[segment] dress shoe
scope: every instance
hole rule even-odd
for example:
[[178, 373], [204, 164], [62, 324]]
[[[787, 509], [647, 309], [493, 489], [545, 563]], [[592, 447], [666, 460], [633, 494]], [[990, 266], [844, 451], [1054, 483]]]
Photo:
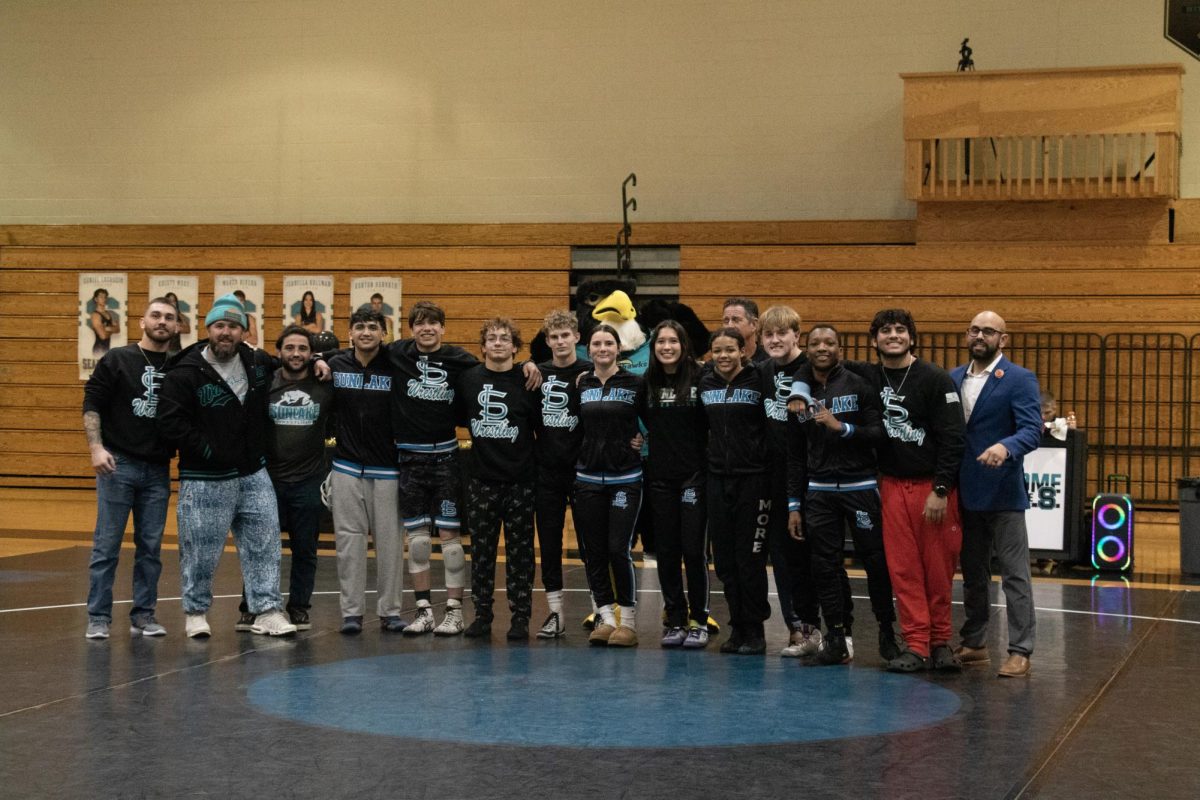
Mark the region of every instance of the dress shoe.
[[954, 654], [963, 666], [975, 666], [990, 663], [990, 655], [985, 647], [971, 647], [963, 645], [954, 650]]
[[1025, 677], [1029, 675], [1031, 670], [1030, 659], [1026, 656], [1016, 653], [1010, 653], [1003, 665], [998, 669], [998, 677]]

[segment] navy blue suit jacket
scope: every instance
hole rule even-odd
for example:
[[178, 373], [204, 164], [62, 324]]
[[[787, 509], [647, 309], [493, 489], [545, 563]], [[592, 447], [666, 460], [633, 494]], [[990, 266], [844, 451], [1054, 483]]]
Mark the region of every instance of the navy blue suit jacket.
[[[1036, 376], [1030, 371], [1014, 364], [1003, 356], [986, 380], [966, 425], [965, 433], [966, 445], [960, 474], [959, 495], [963, 508], [974, 511], [1008, 511], [1027, 510], [1029, 503], [1024, 481], [1023, 455], [1039, 447], [1042, 435], [1039, 385]], [[1000, 467], [986, 467], [975, 460], [983, 451], [997, 443], [1004, 444], [1010, 455]], [[963, 365], [953, 370], [951, 376], [960, 393], [967, 366]]]

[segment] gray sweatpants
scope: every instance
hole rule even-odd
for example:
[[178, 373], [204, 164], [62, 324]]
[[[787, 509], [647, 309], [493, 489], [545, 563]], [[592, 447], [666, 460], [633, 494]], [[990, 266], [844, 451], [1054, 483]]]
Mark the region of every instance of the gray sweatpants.
[[332, 514], [334, 523], [341, 610], [343, 616], [364, 616], [367, 569], [367, 533], [373, 534], [376, 553], [377, 585], [377, 614], [381, 617], [400, 615], [404, 568], [403, 540], [398, 514], [398, 480], [356, 477], [334, 470], [332, 474]]

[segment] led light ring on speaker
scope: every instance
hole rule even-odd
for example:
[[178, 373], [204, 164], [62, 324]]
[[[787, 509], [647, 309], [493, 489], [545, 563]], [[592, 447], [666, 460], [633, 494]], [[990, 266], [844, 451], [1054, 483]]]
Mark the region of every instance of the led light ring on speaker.
[[[1124, 526], [1127, 518], [1126, 511], [1120, 505], [1109, 503], [1100, 507], [1096, 513], [1096, 518], [1100, 525], [1108, 530], [1116, 530]], [[1118, 522], [1110, 524], [1106, 515], [1110, 509], [1115, 510], [1119, 516]]]
[[[1117, 562], [1124, 558], [1126, 551], [1126, 546], [1117, 536], [1109, 535], [1098, 540], [1096, 544], [1095, 551], [1096, 555], [1102, 560], [1109, 563]], [[1111, 557], [1105, 553], [1105, 545], [1110, 542], [1114, 542], [1117, 546], [1118, 550], [1116, 555]]]

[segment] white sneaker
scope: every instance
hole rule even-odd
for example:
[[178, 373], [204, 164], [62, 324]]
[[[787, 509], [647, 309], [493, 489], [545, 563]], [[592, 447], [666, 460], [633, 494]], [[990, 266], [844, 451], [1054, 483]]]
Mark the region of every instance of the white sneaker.
[[205, 613], [186, 614], [185, 625], [185, 633], [190, 638], [208, 638], [211, 634], [211, 629], [206, 619]]
[[433, 633], [437, 636], [451, 636], [461, 634], [465, 627], [461, 607], [451, 607], [446, 609], [446, 614], [442, 622], [434, 629]]
[[556, 612], [551, 612], [543, 625], [535, 636], [540, 639], [552, 639], [561, 637], [565, 635], [565, 629], [562, 623], [560, 614]]
[[823, 636], [820, 630], [814, 626], [802, 624], [800, 629], [792, 632], [788, 645], [779, 653], [784, 657], [803, 657], [815, 655], [818, 651], [823, 641]]
[[409, 636], [426, 634], [433, 631], [435, 626], [432, 608], [427, 605], [422, 606], [418, 606], [417, 613], [412, 622], [407, 625], [403, 630], [404, 634]]
[[288, 636], [296, 633], [297, 628], [282, 611], [276, 609], [256, 616], [251, 632], [255, 634], [274, 636]]
[[846, 646], [850, 659], [853, 659], [854, 655], [854, 647], [852, 637], [846, 635], [845, 640]]

